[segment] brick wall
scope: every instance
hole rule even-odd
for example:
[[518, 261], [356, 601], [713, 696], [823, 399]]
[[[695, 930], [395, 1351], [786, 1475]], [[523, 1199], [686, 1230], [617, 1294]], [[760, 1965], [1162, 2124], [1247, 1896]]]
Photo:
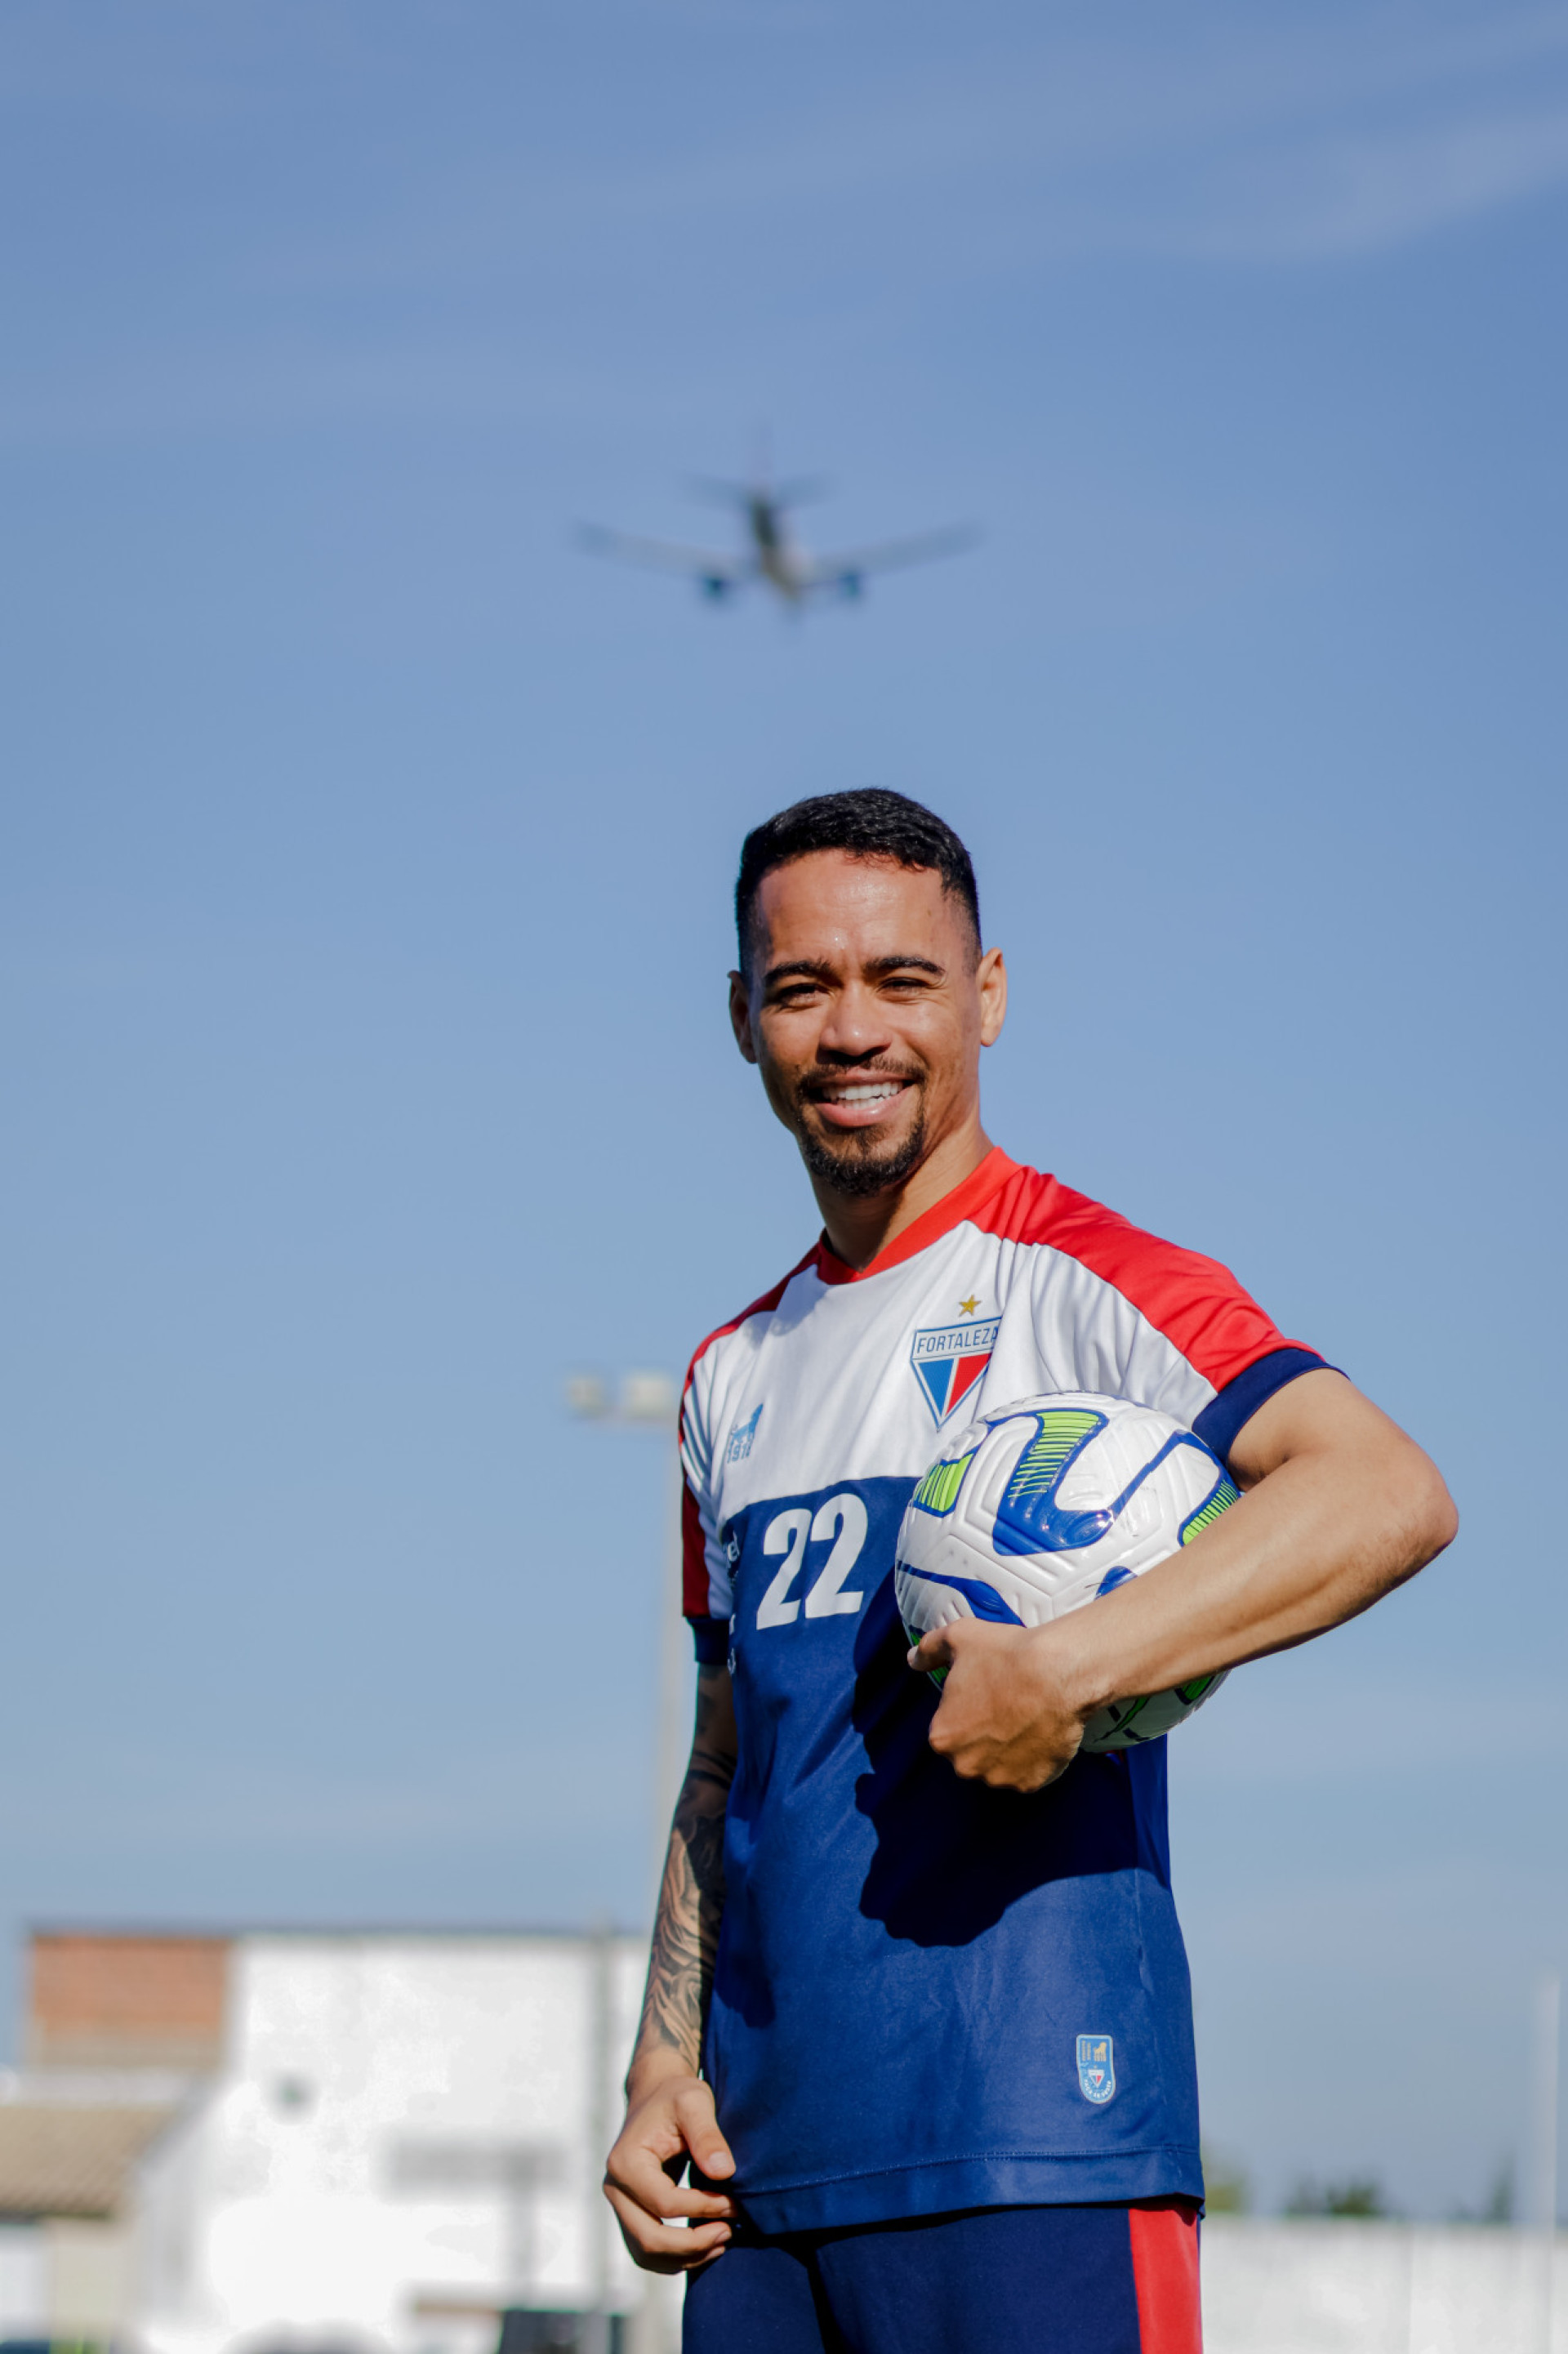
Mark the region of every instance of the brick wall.
[[31, 2065], [206, 2068], [216, 2065], [221, 2052], [230, 1941], [222, 1937], [35, 1931], [29, 1941], [24, 2058]]

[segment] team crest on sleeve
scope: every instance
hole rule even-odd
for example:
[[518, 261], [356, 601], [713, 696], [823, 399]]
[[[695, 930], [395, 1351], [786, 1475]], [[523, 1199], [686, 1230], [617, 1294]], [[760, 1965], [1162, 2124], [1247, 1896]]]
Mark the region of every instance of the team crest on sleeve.
[[912, 1342], [910, 1362], [938, 1425], [943, 1422], [972, 1390], [982, 1374], [994, 1348], [1001, 1319], [993, 1319], [916, 1331]]
[[759, 1404], [744, 1422], [736, 1424], [730, 1432], [724, 1458], [726, 1464], [738, 1463], [747, 1458], [752, 1449], [763, 1405]]
[[1107, 2035], [1080, 2034], [1076, 2040], [1077, 2072], [1081, 2090], [1085, 2098], [1094, 2105], [1103, 2105], [1111, 2099], [1116, 2090], [1113, 2039]]

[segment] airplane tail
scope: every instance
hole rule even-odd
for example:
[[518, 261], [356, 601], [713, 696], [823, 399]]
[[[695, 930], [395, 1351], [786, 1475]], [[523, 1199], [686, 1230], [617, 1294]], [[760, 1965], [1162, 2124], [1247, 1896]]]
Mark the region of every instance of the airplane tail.
[[694, 495], [708, 502], [746, 510], [760, 498], [776, 509], [790, 508], [824, 496], [830, 486], [825, 476], [790, 478], [777, 485], [770, 485], [764, 473], [747, 482], [704, 476], [688, 477], [688, 484]]

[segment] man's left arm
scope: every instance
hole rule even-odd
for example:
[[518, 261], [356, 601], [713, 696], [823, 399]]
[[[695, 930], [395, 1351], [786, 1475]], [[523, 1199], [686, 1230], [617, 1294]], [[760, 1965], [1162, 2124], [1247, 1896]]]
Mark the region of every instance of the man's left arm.
[[927, 1636], [910, 1657], [913, 1667], [949, 1669], [929, 1739], [960, 1776], [1024, 1791], [1038, 1789], [1064, 1771], [1077, 1750], [1087, 1717], [1107, 1702], [1159, 1691], [1305, 1641], [1359, 1614], [1424, 1566], [1454, 1538], [1458, 1520], [1442, 1477], [1421, 1448], [1341, 1375], [1326, 1368], [1306, 1373], [1275, 1393], [1241, 1429], [1228, 1461], [1243, 1497], [1180, 1553], [1072, 1614], [1037, 1628], [1017, 1629], [967, 1619]]

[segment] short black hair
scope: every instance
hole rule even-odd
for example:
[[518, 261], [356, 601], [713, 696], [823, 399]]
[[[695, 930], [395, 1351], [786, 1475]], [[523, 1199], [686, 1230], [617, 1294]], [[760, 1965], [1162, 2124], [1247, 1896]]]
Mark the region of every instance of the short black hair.
[[747, 970], [749, 926], [757, 892], [767, 873], [815, 852], [840, 851], [854, 856], [890, 860], [905, 867], [930, 869], [940, 875], [944, 890], [960, 901], [970, 917], [978, 952], [981, 938], [978, 889], [971, 860], [961, 840], [941, 818], [915, 800], [889, 789], [869, 788], [815, 796], [798, 801], [751, 831], [745, 839], [736, 888], [736, 917], [741, 969]]

